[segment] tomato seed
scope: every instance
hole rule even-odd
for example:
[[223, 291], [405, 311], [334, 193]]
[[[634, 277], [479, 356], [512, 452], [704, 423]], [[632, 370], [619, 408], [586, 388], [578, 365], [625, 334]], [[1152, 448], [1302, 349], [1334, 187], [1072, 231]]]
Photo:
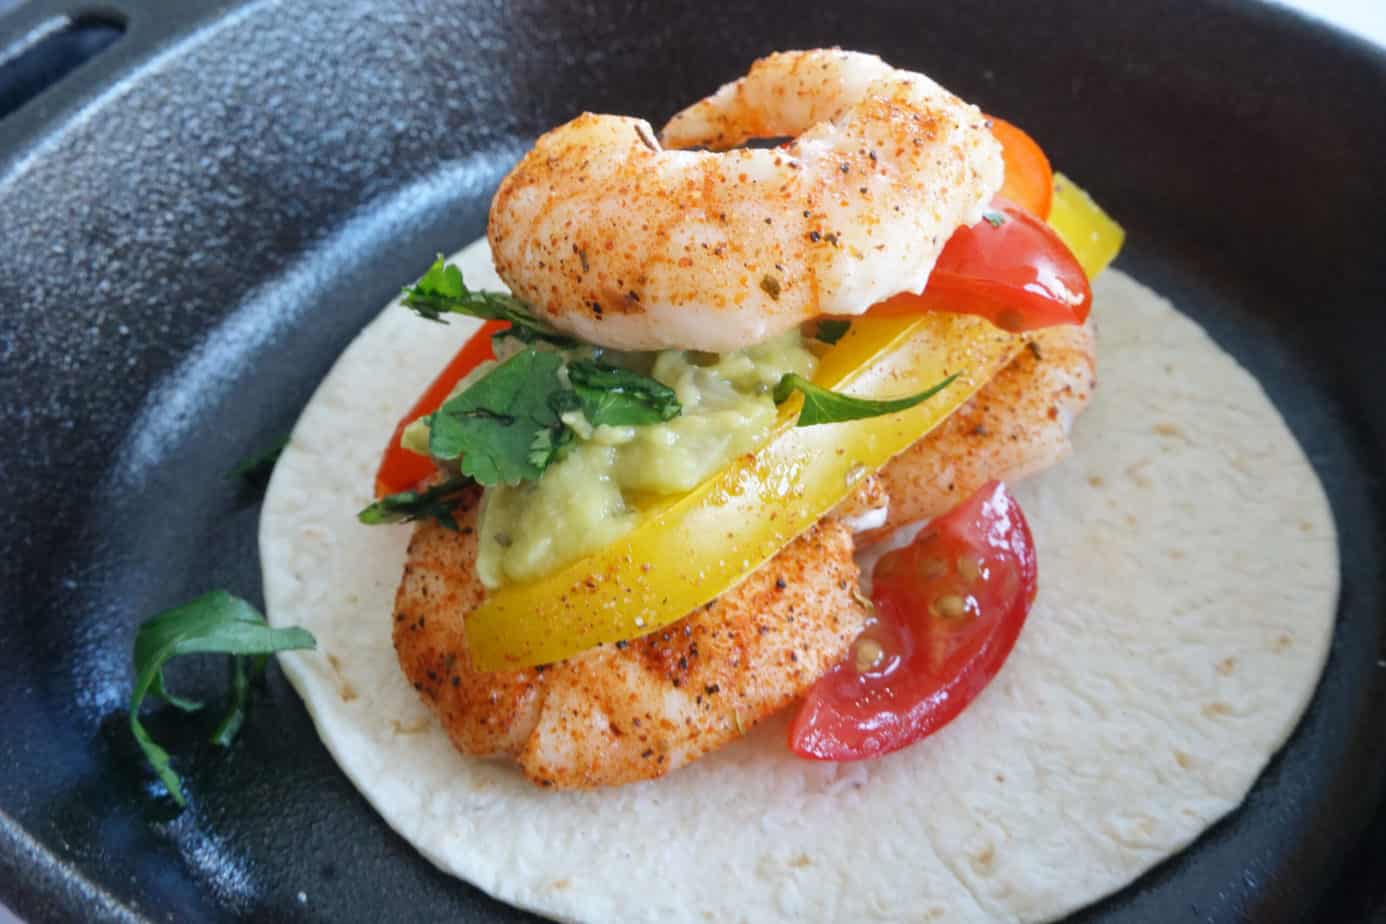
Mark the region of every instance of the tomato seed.
[[943, 576], [948, 572], [948, 564], [939, 558], [923, 558], [919, 563], [917, 567], [920, 577], [926, 580], [933, 580]]
[[934, 605], [935, 610], [940, 617], [951, 619], [961, 618], [967, 611], [967, 604], [961, 595], [951, 594], [937, 598]]
[[861, 638], [854, 644], [854, 661], [856, 669], [859, 673], [864, 673], [876, 667], [882, 661], [884, 650], [880, 643], [871, 638]]

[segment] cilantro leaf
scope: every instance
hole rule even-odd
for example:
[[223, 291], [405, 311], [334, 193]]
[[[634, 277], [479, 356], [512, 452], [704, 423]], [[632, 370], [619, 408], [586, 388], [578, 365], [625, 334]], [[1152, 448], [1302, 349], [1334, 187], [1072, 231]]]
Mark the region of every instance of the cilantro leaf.
[[457, 530], [458, 526], [452, 515], [452, 509], [472, 483], [470, 478], [456, 477], [435, 485], [421, 492], [410, 490], [396, 493], [380, 498], [357, 513], [359, 522], [368, 525], [407, 522], [430, 517], [452, 530]]
[[815, 339], [830, 344], [835, 344], [850, 330], [851, 322], [846, 320], [830, 319], [820, 319], [815, 332]]
[[248, 657], [232, 657], [231, 706], [214, 731], [211, 740], [220, 747], [226, 748], [230, 746], [243, 724], [247, 713], [250, 691], [250, 683], [262, 674], [269, 656], [261, 654]]
[[233, 655], [233, 683], [231, 708], [216, 730], [212, 741], [227, 747], [242, 723], [249, 691], [243, 656], [253, 656], [252, 674], [263, 668], [264, 656], [271, 652], [314, 648], [317, 642], [304, 628], [272, 628], [251, 604], [220, 589], [155, 616], [138, 627], [134, 645], [134, 666], [136, 677], [129, 708], [130, 729], [153, 769], [179, 806], [186, 804], [178, 774], [172, 769], [170, 755], [152, 739], [138, 718], [145, 698], [151, 694], [187, 711], [201, 707], [199, 703], [170, 696], [164, 687], [163, 668], [172, 658], [185, 654], [220, 653]]
[[552, 444], [547, 449], [555, 449], [563, 425], [559, 417], [560, 393], [565, 390], [558, 374], [565, 361], [556, 353], [529, 348], [505, 360], [460, 394], [451, 398], [429, 418], [430, 431], [429, 452], [437, 461], [457, 461], [461, 472], [484, 485], [511, 484], [537, 479], [544, 469], [536, 460], [552, 461], [553, 451], [537, 457], [534, 453], [540, 432], [551, 431]]
[[[535, 436], [530, 448], [528, 459], [541, 473], [552, 463], [562, 458], [566, 449], [574, 439], [574, 432], [566, 426], [556, 431], [551, 429], [540, 430]], [[564, 392], [565, 396], [572, 393]]]
[[681, 406], [673, 390], [655, 379], [621, 368], [585, 360], [577, 360], [568, 365], [568, 377], [581, 403], [583, 414], [593, 426], [647, 425], [669, 420], [681, 413]]
[[262, 490], [267, 484], [274, 467], [289, 441], [289, 436], [285, 435], [278, 439], [269, 447], [242, 460], [226, 474], [228, 478], [238, 478], [250, 486]]
[[466, 286], [460, 269], [454, 264], [447, 264], [441, 254], [416, 284], [404, 290], [403, 304], [428, 320], [444, 322], [444, 314], [461, 314], [486, 320], [509, 321], [516, 335], [527, 342], [539, 339], [562, 345], [573, 344], [572, 340], [532, 314], [524, 302], [507, 293], [488, 291], [473, 291]]
[[776, 404], [783, 402], [797, 389], [804, 395], [804, 403], [796, 424], [800, 427], [887, 415], [912, 408], [938, 393], [954, 381], [959, 374], [951, 375], [938, 384], [915, 395], [889, 400], [871, 400], [844, 395], [816, 385], [796, 373], [786, 373], [773, 391]]
[[1008, 220], [1007, 216], [1002, 212], [997, 210], [987, 210], [983, 212], [983, 219], [994, 228], [999, 228]]

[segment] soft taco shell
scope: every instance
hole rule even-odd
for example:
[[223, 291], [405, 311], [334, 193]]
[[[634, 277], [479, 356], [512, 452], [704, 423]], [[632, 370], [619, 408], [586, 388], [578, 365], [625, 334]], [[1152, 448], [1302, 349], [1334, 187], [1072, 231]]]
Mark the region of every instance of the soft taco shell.
[[[1041, 590], [1024, 632], [1004, 670], [964, 714], [929, 740], [881, 760], [840, 765], [801, 761], [786, 751], [784, 721], [769, 721], [745, 739], [662, 780], [608, 790], [558, 793], [534, 788], [510, 765], [459, 755], [401, 674], [391, 644], [390, 614], [410, 527], [361, 527], [354, 513], [369, 500], [374, 465], [396, 419], [474, 327], [467, 321], [440, 328], [392, 305], [347, 349], [306, 408], [276, 469], [262, 515], [260, 543], [270, 621], [303, 625], [318, 637], [318, 651], [279, 656], [331, 753], [385, 820], [435, 864], [505, 901], [558, 919], [590, 921], [1040, 921], [1055, 918], [1116, 890], [1184, 846], [1237, 805], [1297, 722], [1315, 687], [1331, 637], [1338, 590], [1337, 544], [1326, 497], [1303, 453], [1255, 380], [1169, 303], [1120, 272], [1108, 271], [1094, 286], [1102, 356], [1099, 391], [1076, 428], [1074, 457], [1016, 489], [1039, 546]], [[483, 241], [458, 255], [470, 285], [498, 287]]]

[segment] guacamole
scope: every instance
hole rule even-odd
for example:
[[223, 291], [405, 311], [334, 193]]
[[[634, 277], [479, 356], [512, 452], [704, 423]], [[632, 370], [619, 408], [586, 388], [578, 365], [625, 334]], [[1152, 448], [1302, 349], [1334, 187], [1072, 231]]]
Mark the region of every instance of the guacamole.
[[[778, 412], [770, 392], [785, 373], [794, 372], [810, 378], [818, 362], [801, 335], [796, 331], [732, 353], [710, 354], [671, 350], [654, 353], [603, 353], [601, 360], [649, 375], [674, 390], [682, 408], [680, 415], [666, 422], [642, 426], [592, 426], [578, 411], [562, 417], [577, 438], [563, 458], [548, 467], [536, 482], [488, 487], [484, 495], [480, 517], [477, 574], [488, 588], [535, 579], [619, 538], [634, 526], [641, 501], [689, 491], [738, 455], [755, 450], [768, 438]], [[406, 433], [406, 443], [427, 445], [427, 431], [419, 432]]]

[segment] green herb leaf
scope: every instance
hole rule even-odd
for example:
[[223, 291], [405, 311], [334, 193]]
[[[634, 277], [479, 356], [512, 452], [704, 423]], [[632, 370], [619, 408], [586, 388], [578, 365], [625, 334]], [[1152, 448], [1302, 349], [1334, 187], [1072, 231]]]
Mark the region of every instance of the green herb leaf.
[[583, 414], [593, 426], [647, 425], [670, 420], [682, 411], [674, 390], [654, 379], [622, 368], [584, 360], [577, 360], [568, 365], [568, 377], [581, 403]]
[[565, 361], [559, 354], [529, 348], [511, 356], [461, 393], [448, 400], [429, 419], [430, 431], [429, 452], [437, 461], [457, 461], [461, 471], [483, 485], [510, 484], [537, 479], [543, 470], [532, 454], [541, 431], [552, 431], [555, 444], [563, 425], [555, 409], [561, 399], [555, 397], [565, 389], [558, 374]]
[[244, 723], [248, 704], [251, 682], [262, 674], [268, 659], [268, 655], [256, 655], [248, 658], [242, 657], [232, 657], [231, 704], [226, 714], [213, 732], [212, 742], [223, 748], [229, 747]]
[[983, 213], [983, 219], [994, 228], [1000, 228], [1008, 219], [1004, 213], [996, 210], [988, 210]]
[[816, 385], [796, 373], [786, 373], [775, 388], [774, 399], [777, 404], [787, 399], [793, 391], [798, 390], [804, 395], [804, 403], [796, 424], [800, 427], [887, 415], [912, 408], [938, 393], [954, 381], [959, 374], [951, 375], [938, 384], [915, 395], [889, 400], [874, 400], [858, 398], [834, 392]]
[[818, 321], [814, 339], [830, 344], [835, 344], [850, 330], [851, 322], [846, 320], [828, 319], [823, 319]]
[[456, 477], [433, 486], [421, 492], [410, 490], [388, 495], [367, 506], [358, 513], [358, 521], [367, 525], [407, 522], [427, 518], [434, 519], [449, 529], [457, 530], [458, 526], [452, 514], [452, 510], [473, 481], [466, 477]]
[[574, 438], [573, 432], [565, 427], [556, 431], [548, 429], [540, 431], [536, 434], [530, 450], [529, 459], [530, 463], [541, 472], [549, 466], [563, 457]]
[[162, 669], [156, 673], [149, 693], [163, 700], [170, 705], [182, 711], [191, 713], [202, 709], [204, 704], [202, 702], [174, 695], [166, 689]]
[[240, 656], [258, 656], [261, 667], [264, 656], [272, 652], [316, 647], [315, 639], [309, 632], [298, 627], [279, 629], [269, 627], [261, 614], [249, 603], [224, 591], [213, 591], [190, 602], [157, 615], [140, 626], [134, 644], [135, 683], [131, 696], [129, 712], [131, 731], [158, 776], [179, 806], [186, 804], [179, 776], [172, 768], [169, 754], [152, 739], [139, 720], [139, 711], [147, 695], [153, 693], [182, 708], [197, 708], [199, 704], [169, 696], [163, 685], [162, 670], [174, 656], [202, 653], [221, 653], [235, 656], [231, 709], [218, 727], [212, 739], [221, 746], [228, 745], [243, 721], [248, 691]]
[[538, 338], [563, 346], [576, 342], [533, 315], [522, 301], [507, 293], [488, 291], [473, 291], [466, 286], [460, 269], [454, 264], [446, 264], [441, 254], [415, 286], [404, 289], [403, 303], [427, 320], [443, 322], [445, 314], [461, 314], [486, 320], [503, 320], [511, 323], [515, 335], [528, 342]]
[[252, 487], [263, 489], [267, 484], [274, 467], [289, 441], [289, 436], [285, 435], [268, 448], [244, 459], [228, 472], [227, 477], [240, 479]]

